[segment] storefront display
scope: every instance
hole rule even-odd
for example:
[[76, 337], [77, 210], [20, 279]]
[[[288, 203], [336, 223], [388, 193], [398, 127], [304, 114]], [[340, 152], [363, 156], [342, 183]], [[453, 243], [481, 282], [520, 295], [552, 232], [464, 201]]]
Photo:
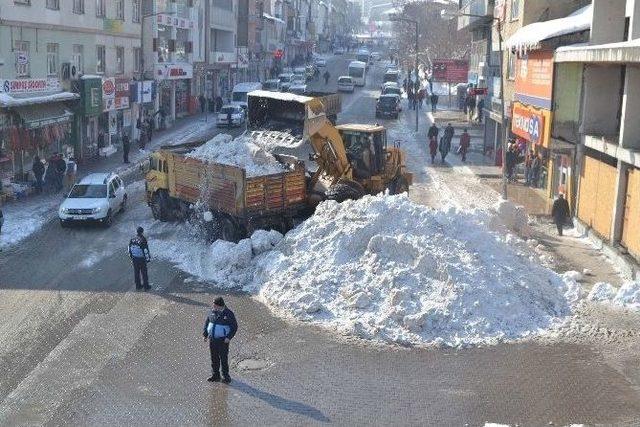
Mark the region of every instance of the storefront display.
[[189, 80], [181, 80], [175, 82], [176, 89], [175, 102], [175, 111], [177, 117], [181, 117], [189, 113], [190, 87]]

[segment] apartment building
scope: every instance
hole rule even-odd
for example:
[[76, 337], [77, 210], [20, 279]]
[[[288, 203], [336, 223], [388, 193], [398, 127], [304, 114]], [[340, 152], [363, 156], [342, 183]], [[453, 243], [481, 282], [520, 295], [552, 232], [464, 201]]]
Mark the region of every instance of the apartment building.
[[130, 103], [130, 83], [140, 66], [140, 0], [71, 0], [10, 0], [0, 4], [0, 104], [0, 164], [6, 174], [9, 168], [17, 175], [25, 172], [32, 156], [36, 153], [46, 156], [49, 152], [62, 152], [79, 157], [113, 153], [111, 145], [120, 139], [115, 136], [131, 130], [136, 106]]

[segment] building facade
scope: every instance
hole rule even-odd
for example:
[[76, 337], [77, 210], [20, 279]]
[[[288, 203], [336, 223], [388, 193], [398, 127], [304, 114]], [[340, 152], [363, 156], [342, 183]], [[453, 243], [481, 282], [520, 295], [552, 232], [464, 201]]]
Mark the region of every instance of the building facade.
[[130, 100], [132, 80], [140, 66], [140, 28], [141, 13], [139, 0], [96, 1], [22, 0], [5, 3], [0, 9], [0, 78], [2, 82], [0, 89], [0, 156], [6, 174], [8, 162], [14, 175], [24, 175], [30, 167], [30, 161], [35, 153], [45, 157], [52, 152], [60, 152], [80, 159], [100, 154], [107, 155], [115, 151], [112, 145], [120, 143], [120, 135], [132, 132], [132, 124], [137, 106]]

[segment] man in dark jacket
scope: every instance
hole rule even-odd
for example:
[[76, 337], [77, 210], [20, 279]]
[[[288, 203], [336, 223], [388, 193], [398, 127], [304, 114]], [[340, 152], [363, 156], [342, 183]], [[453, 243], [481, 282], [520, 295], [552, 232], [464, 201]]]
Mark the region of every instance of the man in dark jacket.
[[125, 164], [128, 164], [129, 162], [130, 142], [130, 138], [128, 134], [124, 134], [122, 139], [123, 143], [123, 160]]
[[556, 224], [559, 236], [563, 236], [563, 226], [566, 222], [570, 215], [570, 211], [569, 206], [567, 201], [561, 192], [558, 197], [554, 202], [552, 209], [552, 216]]
[[45, 170], [44, 166], [41, 160], [37, 154], [33, 160], [32, 169], [35, 179], [35, 185], [37, 193], [41, 193], [43, 186], [43, 177]]
[[128, 248], [129, 255], [131, 259], [134, 270], [134, 279], [137, 290], [142, 289], [146, 290], [150, 289], [148, 278], [147, 264], [150, 260], [150, 254], [147, 240], [143, 234], [145, 230], [141, 227], [138, 227], [136, 236], [130, 240]]
[[207, 379], [211, 382], [217, 382], [221, 380], [220, 367], [222, 371], [222, 381], [227, 384], [231, 382], [229, 374], [228, 356], [230, 340], [235, 336], [238, 328], [237, 322], [234, 314], [230, 309], [226, 307], [222, 297], [217, 297], [214, 301], [213, 307], [206, 319], [204, 324], [203, 335], [205, 341], [209, 338], [209, 343], [212, 368], [212, 376]]

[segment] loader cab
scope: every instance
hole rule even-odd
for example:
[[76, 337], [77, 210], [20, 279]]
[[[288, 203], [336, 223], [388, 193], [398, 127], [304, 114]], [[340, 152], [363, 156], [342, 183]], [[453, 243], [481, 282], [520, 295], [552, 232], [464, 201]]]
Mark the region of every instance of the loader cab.
[[341, 125], [336, 127], [341, 135], [349, 161], [353, 169], [354, 176], [358, 179], [369, 179], [374, 176], [384, 173], [385, 167], [385, 155], [387, 144], [386, 130], [383, 126], [375, 125]]

